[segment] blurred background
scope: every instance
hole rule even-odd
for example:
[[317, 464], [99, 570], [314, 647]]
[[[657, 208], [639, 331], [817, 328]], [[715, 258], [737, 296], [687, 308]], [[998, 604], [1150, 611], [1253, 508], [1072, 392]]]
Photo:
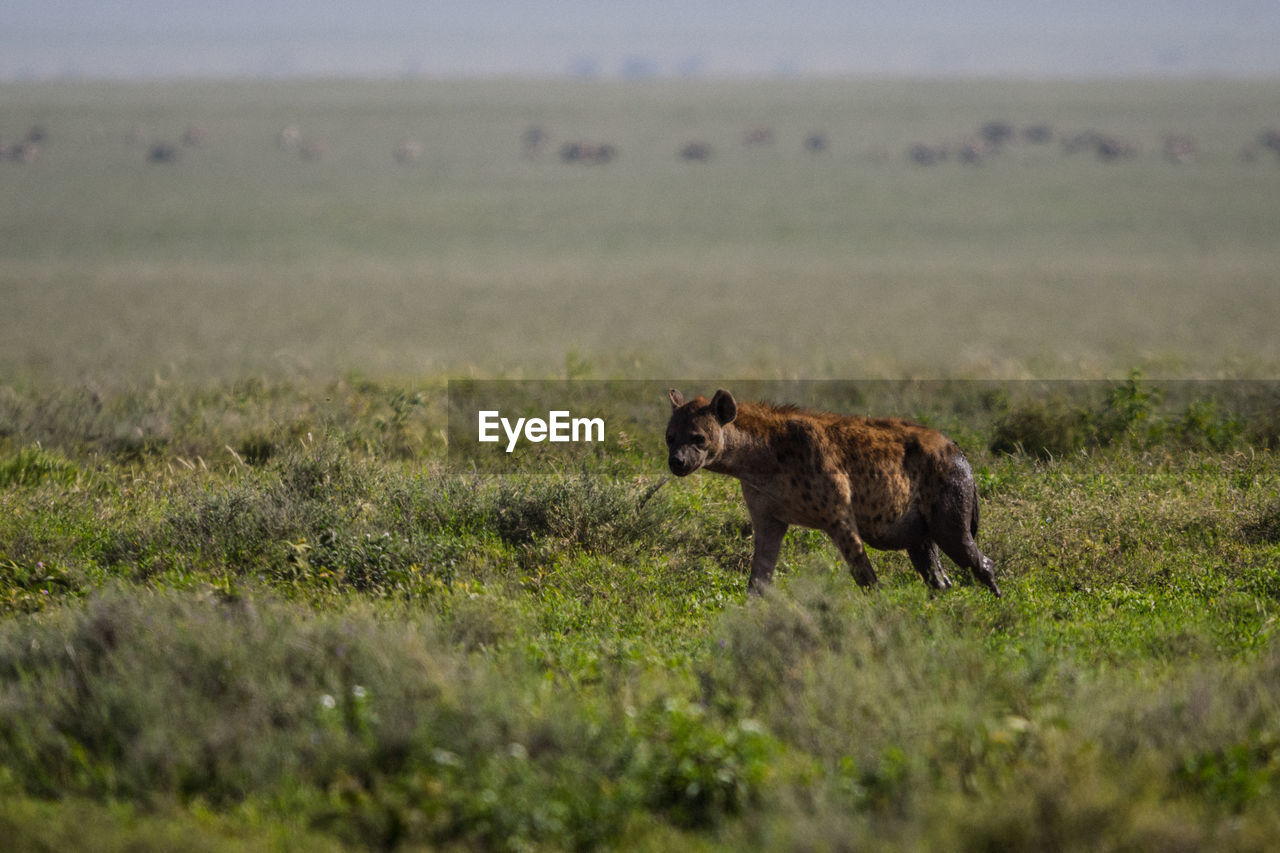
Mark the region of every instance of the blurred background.
[[66, 381], [213, 380], [251, 375], [323, 380], [336, 375], [455, 376], [1112, 377], [1137, 369], [1169, 377], [1270, 377], [1280, 373], [1280, 280], [1280, 3], [1199, 2], [753, 2], [725, 5], [702, 0], [305, 3], [292, 0], [102, 4], [9, 0], [0, 36], [0, 366], [7, 375]]

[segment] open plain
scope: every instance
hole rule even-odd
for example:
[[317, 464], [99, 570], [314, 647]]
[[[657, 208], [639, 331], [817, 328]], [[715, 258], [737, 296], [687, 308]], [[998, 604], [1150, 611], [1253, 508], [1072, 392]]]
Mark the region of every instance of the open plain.
[[[1280, 830], [1280, 385], [1280, 88], [1272, 81], [793, 80], [15, 83], [0, 85], [0, 676], [0, 834], [16, 849], [1207, 849], [1268, 850]], [[751, 525], [734, 484], [705, 474], [666, 482], [666, 389], [675, 381], [692, 394], [724, 388], [844, 411], [915, 418], [956, 438], [973, 464], [982, 508], [979, 542], [996, 565], [999, 600], [953, 570], [954, 589], [929, 592], [901, 553], [872, 552], [880, 585], [860, 591], [823, 535], [791, 530], [769, 595], [747, 601]], [[570, 457], [528, 454], [496, 473], [450, 449], [450, 381], [562, 382], [570, 409], [578, 394], [609, 413], [606, 440]]]

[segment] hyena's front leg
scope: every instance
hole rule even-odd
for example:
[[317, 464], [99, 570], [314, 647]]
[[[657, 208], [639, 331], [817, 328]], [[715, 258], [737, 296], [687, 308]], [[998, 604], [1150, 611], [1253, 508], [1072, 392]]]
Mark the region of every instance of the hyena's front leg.
[[764, 587], [770, 583], [776, 566], [782, 542], [788, 525], [771, 517], [757, 517], [757, 513], [752, 513], [753, 539], [754, 549], [748, 591], [757, 595], [762, 594]]
[[849, 566], [853, 578], [860, 586], [869, 587], [877, 584], [877, 578], [855, 524], [850, 520], [842, 520], [834, 524], [827, 532], [837, 546]]

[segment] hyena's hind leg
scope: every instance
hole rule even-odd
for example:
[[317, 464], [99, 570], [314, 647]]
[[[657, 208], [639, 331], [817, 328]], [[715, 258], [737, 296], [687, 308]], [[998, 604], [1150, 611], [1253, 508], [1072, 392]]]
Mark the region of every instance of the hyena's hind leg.
[[959, 566], [970, 570], [974, 577], [998, 597], [1002, 595], [994, 576], [994, 562], [980, 551], [975, 540], [978, 528], [978, 496], [970, 475], [953, 484], [928, 520], [931, 537], [946, 555]]
[[959, 565], [970, 570], [975, 578], [992, 592], [995, 596], [1000, 597], [1002, 594], [995, 580], [994, 571], [995, 564], [990, 558], [981, 553], [971, 536], [967, 536], [968, 541], [953, 548], [940, 543], [943, 551], [954, 561]]
[[975, 578], [998, 597], [1002, 595], [994, 577], [994, 562], [980, 551], [967, 525], [949, 525], [940, 530], [933, 530], [933, 538], [944, 553], [960, 567], [969, 569]]
[[932, 541], [927, 539], [922, 542], [907, 547], [907, 553], [913, 566], [928, 586], [934, 589], [947, 589], [952, 586], [952, 582], [942, 568], [936, 544]]

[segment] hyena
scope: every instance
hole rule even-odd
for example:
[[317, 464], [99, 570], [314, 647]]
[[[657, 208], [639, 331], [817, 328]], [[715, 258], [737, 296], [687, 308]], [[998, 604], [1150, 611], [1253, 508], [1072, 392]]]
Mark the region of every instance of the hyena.
[[677, 476], [686, 476], [701, 468], [739, 478], [752, 523], [754, 544], [749, 591], [759, 594], [771, 580], [785, 532], [791, 524], [822, 530], [834, 540], [857, 583], [870, 587], [877, 578], [863, 545], [883, 550], [904, 550], [927, 585], [940, 590], [952, 586], [939, 561], [938, 548], [999, 597], [992, 560], [981, 553], [975, 541], [979, 520], [978, 497], [972, 469], [959, 447], [939, 431], [898, 419], [870, 419], [754, 402], [738, 403], [730, 392], [719, 389], [709, 401], [701, 395], [687, 402], [678, 390], [669, 390], [672, 411], [666, 432], [669, 469]]

